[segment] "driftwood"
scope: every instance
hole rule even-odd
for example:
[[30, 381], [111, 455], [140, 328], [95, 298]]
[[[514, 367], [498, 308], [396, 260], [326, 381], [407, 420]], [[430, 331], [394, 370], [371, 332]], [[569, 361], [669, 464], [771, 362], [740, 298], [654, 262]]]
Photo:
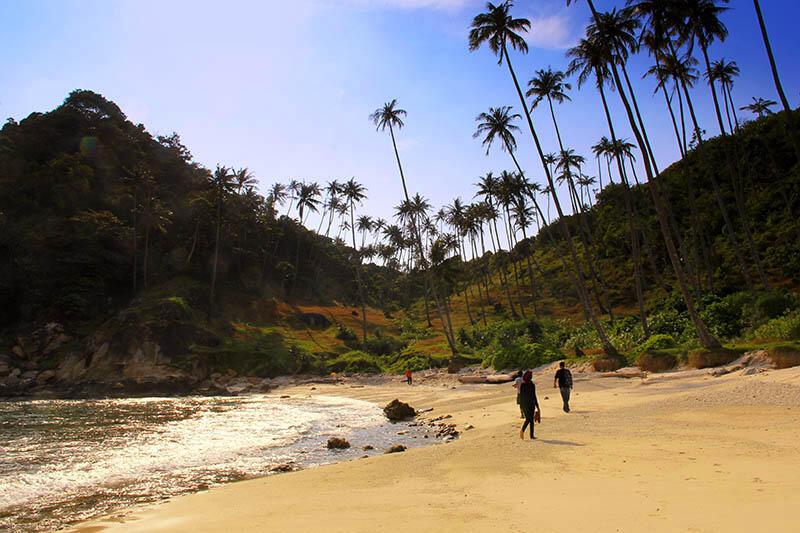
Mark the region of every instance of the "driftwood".
[[598, 377], [611, 377], [626, 378], [630, 379], [635, 378], [639, 378], [643, 379], [647, 377], [647, 372], [639, 371], [617, 371], [613, 372], [600, 373]]
[[486, 383], [487, 381], [486, 376], [459, 376], [457, 380], [461, 383]]
[[459, 376], [458, 380], [462, 383], [480, 383], [497, 384], [508, 383], [514, 380], [517, 374], [513, 373], [511, 374], [499, 374], [484, 376], [479, 375], [465, 376]]

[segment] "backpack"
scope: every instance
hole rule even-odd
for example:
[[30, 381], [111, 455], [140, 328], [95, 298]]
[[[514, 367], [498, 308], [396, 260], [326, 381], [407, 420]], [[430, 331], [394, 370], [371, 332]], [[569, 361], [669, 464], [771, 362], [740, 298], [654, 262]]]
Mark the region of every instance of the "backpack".
[[565, 383], [567, 387], [572, 388], [573, 386], [573, 381], [571, 373], [568, 369], [565, 368]]

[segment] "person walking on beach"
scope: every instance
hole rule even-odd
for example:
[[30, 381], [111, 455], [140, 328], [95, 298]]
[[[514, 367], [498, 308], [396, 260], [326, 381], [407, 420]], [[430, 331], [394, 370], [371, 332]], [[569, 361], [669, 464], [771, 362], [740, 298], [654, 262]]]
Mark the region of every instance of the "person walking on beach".
[[519, 388], [522, 383], [523, 379], [523, 373], [520, 369], [516, 374], [513, 382], [513, 386], [516, 391], [516, 402], [520, 409], [520, 418], [524, 418], [524, 414], [520, 402], [520, 392]]
[[570, 411], [569, 403], [571, 390], [573, 386], [573, 382], [571, 372], [565, 368], [565, 364], [562, 360], [559, 365], [559, 369], [554, 376], [554, 388], [558, 387], [560, 390], [563, 402], [563, 408], [564, 412], [569, 413]]
[[519, 389], [520, 404], [525, 418], [525, 421], [520, 431], [520, 438], [524, 440], [524, 431], [530, 424], [530, 438], [535, 440], [534, 431], [534, 420], [540, 417], [540, 409], [536, 395], [535, 386], [532, 380], [532, 372], [529, 370], [524, 373], [523, 380]]
[[410, 369], [407, 369], [405, 373], [405, 377], [406, 375], [408, 385], [412, 385], [412, 373]]

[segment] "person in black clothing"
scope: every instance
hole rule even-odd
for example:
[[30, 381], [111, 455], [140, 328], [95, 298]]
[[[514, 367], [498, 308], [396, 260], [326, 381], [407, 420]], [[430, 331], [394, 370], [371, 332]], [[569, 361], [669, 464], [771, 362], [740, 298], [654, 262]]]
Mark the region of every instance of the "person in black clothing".
[[520, 406], [525, 417], [525, 421], [520, 432], [520, 438], [524, 440], [524, 431], [530, 424], [530, 438], [535, 440], [534, 433], [534, 422], [535, 414], [539, 413], [540, 409], [536, 395], [535, 386], [532, 380], [532, 372], [529, 370], [524, 374], [522, 383], [519, 388], [519, 396]]
[[570, 411], [569, 403], [571, 390], [573, 385], [571, 372], [565, 368], [565, 364], [562, 360], [559, 365], [560, 367], [554, 377], [554, 387], [558, 387], [560, 390], [563, 402], [563, 408], [564, 412], [569, 413]]

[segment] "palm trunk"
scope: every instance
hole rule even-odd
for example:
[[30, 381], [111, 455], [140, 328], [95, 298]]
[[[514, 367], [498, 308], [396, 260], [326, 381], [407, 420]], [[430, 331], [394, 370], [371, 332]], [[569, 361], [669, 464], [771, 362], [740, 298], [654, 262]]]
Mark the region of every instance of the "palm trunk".
[[702, 137], [702, 131], [699, 127], [691, 98], [686, 84], [681, 80], [679, 80], [689, 109], [693, 127], [698, 139], [698, 145], [700, 152], [701, 159], [705, 162], [705, 166], [707, 170], [723, 220], [725, 224], [726, 232], [733, 248], [742, 273], [749, 291], [755, 298], [755, 289], [735, 234], [732, 223], [728, 214], [727, 208], [722, 197], [720, 188], [715, 175], [715, 171], [708, 162], [708, 158], [705, 149], [704, 141]]
[[[647, 322], [643, 298], [643, 289], [641, 267], [641, 252], [639, 244], [639, 230], [637, 226], [634, 222], [633, 209], [633, 204], [628, 181], [625, 177], [623, 156], [617, 152], [616, 157], [618, 169], [623, 183], [624, 197], [625, 204], [633, 255], [634, 269], [635, 293], [637, 300], [641, 324], [642, 324], [644, 337], [649, 338], [650, 334]], [[615, 132], [602, 83], [598, 83], [599, 88], [612, 142], [616, 143], [617, 141]]]
[[504, 41], [502, 42], [502, 51], [518, 95], [525, 116], [549, 185], [552, 191], [553, 200], [560, 218], [562, 219], [559, 225], [565, 240], [569, 247], [575, 269], [577, 280], [577, 289], [583, 298], [592, 323], [596, 330], [602, 346], [605, 353], [611, 355], [619, 354], [607, 337], [596, 314], [594, 307], [588, 297], [584, 276], [578, 260], [577, 253], [568, 228], [565, 223], [553, 180], [545, 160], [543, 151], [528, 111], [527, 105], [510, 61]]
[[350, 204], [350, 208], [351, 228], [353, 245], [355, 257], [355, 263], [356, 277], [362, 310], [362, 318], [363, 340], [362, 347], [366, 353], [367, 333], [366, 308], [363, 287], [361, 282], [360, 267], [361, 260], [360, 255], [356, 247], [356, 242], [354, 224], [354, 204], [351, 197]]
[[210, 290], [209, 304], [207, 318], [210, 319], [212, 315], [217, 272], [218, 262], [219, 242], [219, 238], [221, 222], [221, 208], [222, 200], [220, 191], [217, 201], [216, 226], [215, 245], [212, 273], [212, 280]]
[[[741, 175], [734, 164], [722, 118], [716, 90], [713, 80], [709, 80], [709, 85], [712, 93], [715, 111], [722, 138], [722, 142], [725, 151], [726, 161], [731, 179], [737, 208], [751, 253], [760, 276], [762, 283], [768, 292], [772, 292], [762, 264], [759, 253], [755, 246], [747, 215], [745, 211], [744, 201], [740, 192]], [[707, 47], [701, 46], [707, 70], [710, 73], [711, 68], [708, 54]]]
[[[610, 62], [615, 83], [624, 106], [631, 127], [640, 149], [650, 189], [669, 256], [673, 266], [687, 310], [697, 330], [699, 339], [702, 345], [707, 348], [716, 348], [722, 346], [711, 334], [700, 317], [694, 305], [674, 243], [672, 239], [666, 213], [659, 192], [652, 184], [655, 178], [642, 135], [638, 128], [629, 102], [625, 94], [614, 61]], [[586, 0], [598, 25], [600, 24], [599, 16], [594, 7], [592, 0]]]
[[[430, 270], [425, 259], [421, 239], [415, 224], [412, 229], [421, 260], [425, 261], [424, 265], [425, 274], [429, 279], [429, 284], [446, 339], [453, 355], [458, 354], [454, 338], [448, 330], [442, 311], [434, 281], [430, 275]], [[410, 204], [410, 200], [406, 185], [403, 171], [392, 127], [390, 122], [389, 127], [397, 162], [401, 177], [402, 184], [406, 201]]]
[[145, 230], [145, 246], [143, 260], [143, 278], [144, 288], [147, 289], [148, 287], [148, 266], [149, 244], [149, 235], [150, 231], [148, 227]]
[[763, 17], [759, 2], [758, 0], [753, 0], [759, 25], [773, 76], [774, 82], [786, 115], [786, 122], [794, 147], [798, 163], [800, 165], [800, 138], [791, 107], [788, 102], [780, 80], [775, 60]]
[[[585, 249], [587, 265], [589, 270], [590, 279], [595, 280], [599, 283], [602, 297], [605, 301], [605, 307], [613, 324], [614, 317], [609, 295], [605, 281], [599, 268], [595, 268], [596, 256], [591, 241], [591, 237], [581, 203], [578, 198], [571, 172], [570, 166], [568, 163], [565, 169], [568, 185], [568, 190], [573, 203], [573, 211], [579, 220], [579, 236]], [[564, 153], [564, 147], [561, 139], [560, 132], [549, 96], [547, 101], [550, 102], [550, 110], [561, 152]], [[601, 313], [604, 311], [603, 306], [598, 295], [598, 291], [593, 286]]]
[[193, 256], [194, 251], [195, 251], [199, 233], [200, 217], [198, 216], [196, 223], [195, 228], [192, 245], [189, 253], [187, 257], [187, 264], [190, 264]]

